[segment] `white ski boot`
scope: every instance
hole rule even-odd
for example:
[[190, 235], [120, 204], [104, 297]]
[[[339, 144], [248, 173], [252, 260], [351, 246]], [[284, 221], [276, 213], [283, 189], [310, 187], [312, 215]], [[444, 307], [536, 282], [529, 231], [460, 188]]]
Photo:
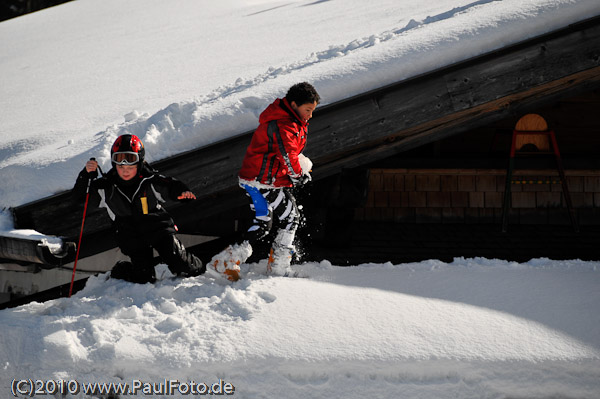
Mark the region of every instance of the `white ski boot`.
[[231, 281], [237, 281], [240, 277], [240, 265], [246, 261], [252, 255], [252, 248], [248, 241], [245, 241], [240, 244], [236, 244], [230, 245], [212, 258], [207, 267], [207, 273], [216, 277], [224, 277]]
[[291, 267], [292, 256], [295, 250], [295, 249], [292, 243], [294, 238], [295, 233], [283, 229], [278, 231], [272, 247], [270, 251], [267, 266], [267, 274], [272, 274], [280, 276], [289, 276], [293, 274]]
[[267, 274], [271, 274], [279, 276], [289, 276], [293, 274], [291, 267], [291, 263], [293, 251], [293, 248], [282, 247], [278, 245], [274, 244], [270, 251], [267, 266]]

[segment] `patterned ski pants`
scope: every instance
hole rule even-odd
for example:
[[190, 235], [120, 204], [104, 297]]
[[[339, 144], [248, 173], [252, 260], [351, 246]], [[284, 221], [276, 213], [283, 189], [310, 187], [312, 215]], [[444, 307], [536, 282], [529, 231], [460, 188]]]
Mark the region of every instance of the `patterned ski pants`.
[[292, 244], [300, 219], [300, 213], [294, 197], [290, 188], [264, 189], [246, 185], [242, 185], [251, 200], [250, 206], [254, 213], [254, 218], [253, 223], [246, 233], [244, 238], [251, 243], [263, 240], [269, 233], [273, 227], [277, 228], [277, 236], [275, 244], [285, 247], [292, 248]]

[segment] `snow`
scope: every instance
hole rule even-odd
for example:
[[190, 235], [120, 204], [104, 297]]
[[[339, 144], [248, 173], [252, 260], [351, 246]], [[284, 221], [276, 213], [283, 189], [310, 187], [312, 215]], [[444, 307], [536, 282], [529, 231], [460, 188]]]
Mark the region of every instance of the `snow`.
[[47, 379], [95, 383], [160, 384], [164, 379], [211, 384], [221, 381], [235, 386], [235, 398], [326, 398], [333, 397], [356, 398], [448, 398], [547, 397], [592, 398], [600, 394], [600, 371], [599, 262], [535, 260], [522, 264], [488, 259], [457, 259], [449, 264], [434, 260], [402, 265], [385, 264], [338, 268], [325, 261], [294, 266], [309, 278], [264, 277], [264, 263], [242, 265], [243, 279], [233, 284], [205, 276], [172, 280], [167, 269], [159, 265], [159, 274], [165, 277], [156, 284], [137, 285], [100, 276], [91, 278], [84, 290], [69, 298], [31, 304], [0, 312], [0, 356], [4, 369], [0, 382], [0, 389], [9, 393], [13, 378]]
[[10, 230], [2, 231], [0, 228], [0, 237], [6, 237], [15, 238], [23, 240], [30, 240], [39, 242], [39, 244], [48, 248], [51, 253], [55, 254], [59, 254], [63, 249], [63, 241], [60, 237], [44, 235], [34, 230], [28, 229], [24, 229]]
[[[449, 264], [434, 260], [411, 264], [368, 264], [342, 268], [325, 261], [294, 266], [308, 278], [264, 277], [264, 264], [242, 264], [244, 279], [232, 284], [205, 276], [172, 280], [162, 264], [163, 279], [154, 285], [135, 285], [106, 278], [105, 274], [91, 278], [83, 291], [67, 298], [0, 311], [0, 389], [6, 397], [12, 389], [27, 387], [12, 381], [59, 379], [81, 383], [112, 382], [155, 384], [157, 389], [170, 380], [203, 382], [226, 391], [234, 385], [236, 398], [391, 398], [594, 398], [600, 396], [600, 279], [599, 262], [536, 260], [521, 264], [497, 260], [460, 258]], [[95, 156], [107, 171], [109, 147], [117, 135], [128, 132], [141, 136], [151, 162], [255, 129], [258, 115], [275, 97], [283, 96], [290, 85], [304, 80], [316, 85], [325, 105], [599, 15], [600, 3], [596, 0], [439, 0], [435, 2], [384, 0], [229, 0], [211, 1], [177, 0], [79, 0], [0, 23], [0, 202], [0, 232], [37, 239], [44, 233], [14, 229], [7, 209], [69, 189], [86, 160]], [[151, 397], [139, 389], [135, 397]], [[163, 393], [152, 397], [180, 397]], [[87, 397], [83, 392], [65, 397]]]

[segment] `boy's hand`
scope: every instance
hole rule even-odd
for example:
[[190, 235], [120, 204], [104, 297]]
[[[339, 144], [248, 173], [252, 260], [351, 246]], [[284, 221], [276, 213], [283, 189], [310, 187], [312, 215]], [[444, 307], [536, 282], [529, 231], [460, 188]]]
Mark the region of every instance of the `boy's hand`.
[[180, 200], [195, 200], [196, 198], [196, 197], [192, 192], [188, 191], [182, 193], [181, 194], [179, 197], [176, 197]]
[[291, 178], [292, 182], [294, 186], [299, 187], [304, 185], [313, 180], [309, 173], [306, 173], [296, 178]]
[[97, 161], [93, 160], [90, 160], [86, 162], [85, 168], [88, 173], [92, 173], [97, 171], [98, 165]]

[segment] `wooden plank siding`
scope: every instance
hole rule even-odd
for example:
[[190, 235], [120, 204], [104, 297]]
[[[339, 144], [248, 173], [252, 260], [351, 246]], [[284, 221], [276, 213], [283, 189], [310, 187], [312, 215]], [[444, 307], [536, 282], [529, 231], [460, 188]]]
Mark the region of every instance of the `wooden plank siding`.
[[[313, 179], [318, 180], [340, 173], [344, 169], [353, 168], [505, 118], [509, 115], [521, 114], [565, 96], [571, 96], [600, 87], [600, 16], [587, 21], [499, 50], [333, 104], [318, 108], [311, 123], [306, 153], [314, 161]], [[194, 232], [199, 223], [217, 213], [238, 207], [246, 201], [242, 191], [237, 186], [237, 174], [252, 132], [245, 132], [233, 138], [152, 164], [161, 172], [184, 180], [198, 196], [198, 200], [184, 205], [167, 206], [184, 231]], [[493, 187], [493, 181], [458, 175], [434, 180], [413, 180], [397, 177], [385, 181], [385, 187], [395, 183], [394, 193], [403, 190], [409, 194], [394, 194], [393, 201], [406, 201], [418, 207], [429, 202], [441, 205], [435, 214], [420, 214], [420, 219], [441, 218], [445, 215], [465, 217], [464, 204], [480, 204], [479, 208], [485, 210], [486, 201], [498, 205], [498, 197], [479, 195], [478, 187]], [[30, 228], [44, 233], [73, 238], [78, 235], [81, 224], [81, 209], [70, 200], [69, 192], [65, 192], [14, 208], [15, 228]], [[103, 210], [89, 212], [86, 221], [86, 235], [98, 234], [109, 228], [109, 221]], [[419, 190], [423, 185], [434, 193], [433, 187], [455, 187], [457, 191], [449, 190], [451, 196], [435, 194], [422, 196]], [[371, 200], [381, 205], [390, 200], [388, 193]], [[543, 202], [555, 201], [555, 197], [539, 198]], [[579, 201], [600, 201], [582, 196]], [[398, 211], [398, 219], [403, 219], [402, 211]], [[591, 180], [587, 185], [600, 184]]]
[[[369, 169], [368, 198], [365, 205], [353, 208], [355, 219], [359, 221], [391, 221], [407, 223], [501, 223], [503, 200], [506, 169], [412, 169], [408, 168], [390, 169]], [[515, 182], [512, 192], [511, 223], [515, 224], [566, 225], [570, 223], [557, 169], [516, 170], [513, 178]], [[598, 170], [566, 170], [566, 179], [580, 225], [600, 225], [600, 179]], [[403, 189], [391, 183], [402, 179], [406, 182]]]

